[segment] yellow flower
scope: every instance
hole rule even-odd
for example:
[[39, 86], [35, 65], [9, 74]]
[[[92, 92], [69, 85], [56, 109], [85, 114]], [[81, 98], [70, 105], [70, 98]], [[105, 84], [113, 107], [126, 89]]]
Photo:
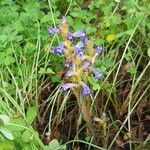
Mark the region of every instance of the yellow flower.
[[116, 40], [116, 35], [114, 34], [110, 34], [108, 35], [107, 35], [106, 39], [108, 42], [112, 42], [112, 41]]

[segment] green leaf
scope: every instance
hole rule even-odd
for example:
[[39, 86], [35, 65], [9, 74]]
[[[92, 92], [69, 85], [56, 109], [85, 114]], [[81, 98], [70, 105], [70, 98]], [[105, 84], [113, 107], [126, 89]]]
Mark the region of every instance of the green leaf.
[[73, 26], [73, 27], [75, 31], [80, 30], [85, 28], [85, 24], [84, 23], [83, 24], [81, 20], [77, 20], [77, 22], [76, 20]]
[[5, 125], [6, 128], [12, 131], [24, 131], [25, 130], [22, 126], [26, 126], [26, 122], [25, 122], [24, 118], [20, 117], [14, 117], [16, 118], [12, 118], [10, 121], [10, 123], [16, 124], [21, 126], [19, 126], [17, 128], [12, 125], [8, 124], [9, 125]]
[[86, 30], [88, 34], [95, 33], [97, 29], [94, 27], [87, 27]]
[[3, 52], [0, 52], [0, 65], [3, 65], [4, 64], [4, 60], [7, 54]]
[[4, 61], [5, 65], [9, 65], [15, 62], [15, 61], [14, 57], [13, 57], [9, 55], [7, 56], [6, 57]]
[[14, 50], [11, 48], [9, 48], [6, 50], [7, 54], [13, 54]]
[[99, 90], [101, 88], [100, 85], [101, 84], [95, 84], [97, 83], [93, 84], [93, 90]]
[[4, 5], [11, 5], [9, 6], [13, 5], [14, 1], [13, 3], [13, 0], [5, 0], [1, 1], [1, 4]]
[[125, 59], [128, 61], [130, 61], [132, 57], [132, 55], [131, 51], [128, 51], [125, 55]]
[[5, 141], [0, 141], [0, 150], [14, 150], [14, 142], [9, 140], [3, 140]]
[[0, 128], [0, 131], [7, 139], [12, 140], [14, 139], [14, 137], [10, 131], [6, 129], [2, 128]]
[[70, 23], [68, 24], [72, 26], [74, 22], [71, 16], [67, 16], [67, 22]]
[[43, 74], [47, 73], [48, 74], [55, 74], [51, 68], [46, 68], [48, 69], [44, 68], [41, 67], [39, 71], [38, 72], [38, 73]]
[[134, 67], [129, 67], [127, 70], [127, 72], [131, 74], [132, 75], [136, 73], [136, 68]]
[[24, 131], [22, 135], [22, 139], [24, 142], [28, 142], [32, 140], [33, 140], [34, 136], [33, 132], [32, 134], [31, 131], [27, 130], [25, 131]]
[[4, 124], [6, 124], [10, 121], [10, 117], [6, 115], [0, 115], [0, 120], [2, 120]]
[[28, 124], [32, 124], [33, 120], [36, 118], [37, 114], [37, 112], [36, 107], [30, 107], [27, 112], [27, 113], [26, 117], [27, 116], [26, 120]]
[[40, 71], [39, 69], [38, 73], [43, 74], [46, 72], [45, 69], [46, 68], [40, 68]]
[[31, 145], [31, 143], [23, 143], [23, 149], [21, 150], [32, 150], [33, 148]]
[[118, 15], [112, 15], [110, 16], [105, 16], [104, 19], [105, 26], [108, 27], [117, 25], [121, 23], [121, 17]]
[[62, 79], [58, 76], [52, 76], [51, 79], [53, 83], [58, 82], [62, 81], [60, 80]]
[[69, 14], [72, 16], [76, 18], [78, 18], [82, 19], [84, 15], [83, 11], [81, 9], [77, 8], [76, 8]]
[[55, 74], [51, 68], [47, 68], [46, 73], [51, 74]]
[[88, 77], [89, 82], [93, 85], [93, 84], [97, 83], [97, 78], [96, 80], [93, 76], [89, 76], [91, 77]]
[[50, 13], [46, 14], [48, 15], [44, 15], [44, 16], [41, 20], [42, 24], [43, 23], [51, 22], [50, 23], [52, 22], [52, 18], [50, 17]]
[[53, 139], [49, 144], [49, 150], [54, 150], [60, 147], [60, 146], [59, 142], [55, 139]]
[[99, 85], [97, 78], [96, 80], [93, 76], [89, 76], [91, 77], [88, 77], [88, 81], [90, 82], [93, 87], [94, 90], [96, 90], [100, 89], [100, 83]]
[[21, 21], [15, 21], [14, 26], [15, 30], [18, 31], [23, 31], [24, 29], [23, 25], [22, 25]]

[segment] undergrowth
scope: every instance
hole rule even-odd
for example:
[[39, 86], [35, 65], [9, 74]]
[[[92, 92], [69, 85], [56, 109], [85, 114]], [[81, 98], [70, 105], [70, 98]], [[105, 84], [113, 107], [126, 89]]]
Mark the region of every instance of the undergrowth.
[[[150, 46], [150, 22], [149, 24], [150, 15], [149, 11], [150, 7], [149, 1], [131, 0], [122, 1], [120, 0], [90, 0], [86, 1], [82, 0], [44, 0], [40, 1], [36, 0], [1, 0], [0, 3], [0, 149], [15, 150], [19, 149], [30, 150], [40, 149], [48, 150], [83, 149], [88, 150], [92, 149], [107, 150], [121, 149], [140, 150], [150, 150], [150, 94], [150, 81], [149, 77], [150, 71]], [[85, 120], [78, 124], [78, 117], [80, 113], [76, 98], [70, 91], [66, 92], [61, 88], [62, 78], [64, 71], [64, 57], [60, 55], [54, 55], [49, 48], [58, 44], [62, 39], [58, 34], [50, 35], [47, 31], [49, 26], [57, 27], [60, 24], [62, 16], [66, 16], [67, 21], [72, 31], [77, 31], [81, 29], [85, 29], [89, 38], [93, 40], [95, 45], [102, 45], [106, 51], [96, 60], [96, 68], [98, 68], [103, 72], [104, 76], [100, 81], [92, 77], [88, 78], [94, 93], [90, 94], [91, 101], [91, 105], [90, 109], [92, 113], [91, 121], [94, 132], [90, 135], [87, 128], [88, 124]]]

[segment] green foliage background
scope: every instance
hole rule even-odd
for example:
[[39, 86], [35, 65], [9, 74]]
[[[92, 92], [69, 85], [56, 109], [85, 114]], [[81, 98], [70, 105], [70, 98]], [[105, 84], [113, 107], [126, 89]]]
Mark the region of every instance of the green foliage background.
[[[89, 81], [95, 90], [102, 90], [106, 95], [113, 94], [110, 101], [117, 110], [121, 105], [121, 99], [117, 95], [117, 85], [122, 82], [121, 79], [121, 74], [116, 74], [117, 69], [116, 65], [123, 59], [125, 64], [135, 64], [128, 67], [125, 73], [129, 75], [131, 80], [136, 80], [144, 70], [149, 61], [150, 53], [150, 31], [150, 4], [148, 0], [143, 1], [137, 0], [126, 0], [118, 2], [114, 0], [91, 0], [87, 1], [81, 0], [27, 0], [1, 0], [0, 3], [0, 114], [7, 115], [3, 118], [9, 117], [9, 122], [5, 123], [5, 119], [0, 119], [3, 121], [0, 125], [0, 150], [9, 149], [22, 149], [26, 150], [30, 149], [52, 149], [42, 143], [37, 132], [33, 129], [32, 124], [36, 116], [38, 117], [38, 102], [40, 95], [41, 88], [44, 83], [49, 83], [56, 86], [62, 81], [58, 74], [58, 73], [63, 67], [63, 57], [59, 56], [53, 55], [49, 49], [50, 45], [56, 45], [61, 39], [57, 36], [52, 36], [47, 33], [47, 27], [59, 24], [61, 17], [66, 14], [72, 32], [85, 28], [89, 37], [94, 40], [96, 45], [103, 45], [105, 48], [105, 54], [96, 62], [96, 66], [101, 69], [108, 78], [104, 81], [106, 82], [94, 80], [93, 77], [89, 77]], [[142, 78], [143, 85], [147, 86], [148, 82], [147, 75]], [[52, 145], [58, 147], [60, 146], [57, 141], [53, 141]], [[127, 49], [125, 48], [130, 38], [132, 38]], [[137, 68], [141, 66], [141, 71]], [[16, 114], [19, 118], [15, 119]], [[4, 133], [2, 130], [8, 130]], [[29, 116], [30, 112], [33, 116]], [[123, 55], [125, 49], [126, 49], [125, 54]], [[116, 81], [112, 82], [111, 83], [112, 79]]]

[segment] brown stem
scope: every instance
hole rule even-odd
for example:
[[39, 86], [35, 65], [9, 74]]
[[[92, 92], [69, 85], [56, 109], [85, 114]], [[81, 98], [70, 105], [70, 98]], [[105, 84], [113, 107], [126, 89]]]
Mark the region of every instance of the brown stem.
[[89, 99], [85, 98], [84, 98], [81, 103], [81, 112], [82, 110], [83, 119], [86, 121], [88, 129], [91, 135], [94, 135], [94, 131], [92, 127], [92, 123], [91, 120], [92, 114], [90, 110], [90, 103]]

